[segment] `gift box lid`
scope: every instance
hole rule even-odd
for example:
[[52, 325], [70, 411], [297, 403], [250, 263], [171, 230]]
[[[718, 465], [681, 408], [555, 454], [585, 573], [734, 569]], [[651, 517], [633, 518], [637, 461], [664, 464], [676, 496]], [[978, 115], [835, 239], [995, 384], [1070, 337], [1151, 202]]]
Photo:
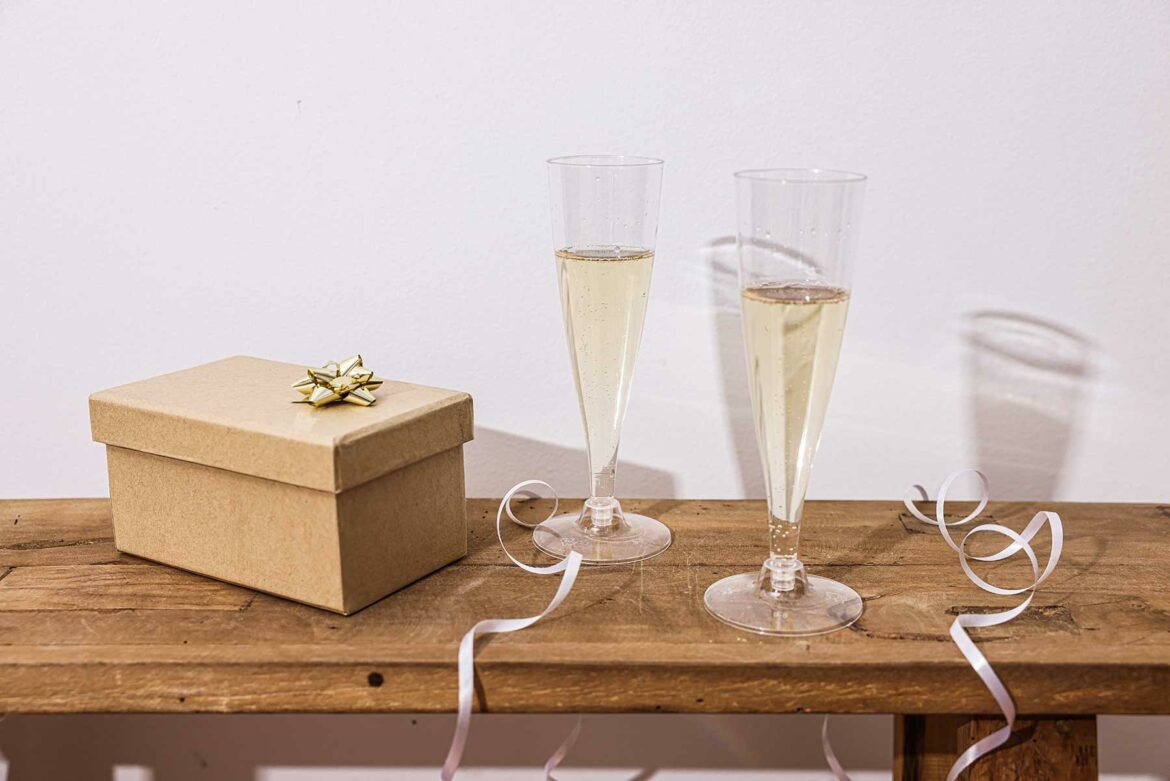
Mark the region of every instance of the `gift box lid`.
[[306, 367], [239, 355], [197, 367], [97, 392], [89, 398], [93, 440], [112, 445], [324, 491], [340, 492], [466, 442], [473, 438], [472, 398], [466, 393], [388, 380], [374, 392], [378, 401], [367, 408], [341, 401], [321, 407], [292, 402], [300, 396], [291, 384], [306, 375]]

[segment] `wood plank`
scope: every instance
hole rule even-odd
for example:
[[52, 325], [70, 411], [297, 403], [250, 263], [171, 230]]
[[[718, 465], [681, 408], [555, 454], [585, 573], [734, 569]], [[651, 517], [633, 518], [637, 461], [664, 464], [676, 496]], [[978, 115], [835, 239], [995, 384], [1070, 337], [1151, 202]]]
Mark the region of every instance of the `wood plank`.
[[[810, 502], [802, 555], [811, 570], [846, 581], [866, 599], [866, 613], [851, 630], [805, 640], [768, 638], [738, 632], [709, 618], [701, 606], [704, 589], [722, 575], [755, 569], [766, 552], [762, 502], [627, 501], [627, 509], [659, 516], [676, 531], [673, 548], [648, 563], [585, 570], [569, 600], [553, 617], [528, 631], [481, 642], [476, 664], [486, 709], [503, 712], [804, 712], [995, 713], [994, 704], [946, 634], [956, 612], [1002, 609], [1016, 601], [985, 594], [967, 582], [950, 551], [931, 528], [910, 519], [898, 502]], [[482, 617], [531, 615], [544, 608], [557, 580], [525, 574], [510, 564], [494, 540], [494, 501], [469, 502], [470, 550], [468, 557], [353, 616], [343, 617], [120, 555], [72, 559], [62, 554], [73, 540], [109, 533], [108, 503], [75, 499], [64, 503], [0, 503], [0, 557], [9, 574], [0, 578], [0, 710], [55, 712], [88, 711], [447, 711], [453, 709], [455, 648], [463, 632]], [[1058, 504], [1068, 528], [1065, 558], [1028, 613], [1009, 625], [976, 633], [977, 640], [1013, 691], [1022, 713], [1170, 713], [1170, 575], [1164, 565], [1170, 551], [1170, 511], [1157, 505]], [[1020, 528], [1037, 509], [1028, 503], [1002, 503], [990, 508], [996, 519]], [[518, 556], [541, 562], [525, 529], [509, 527], [505, 538]], [[2, 520], [18, 508], [41, 532], [12, 537]], [[1005, 562], [985, 569], [1010, 584], [1027, 574], [1019, 563]], [[368, 685], [374, 672], [395, 687]], [[545, 505], [535, 503], [524, 512], [537, 515]]]
[[959, 747], [958, 732], [969, 717], [955, 714], [933, 714], [929, 715], [900, 715], [895, 717], [893, 781], [945, 781], [956, 758], [964, 749]]
[[86, 566], [68, 565], [31, 566], [15, 568], [0, 583], [0, 611], [25, 612], [156, 610], [174, 611], [195, 610], [241, 610], [253, 600], [254, 594], [246, 589], [215, 581], [172, 568], [154, 564], [131, 566], [120, 564], [91, 564]]
[[[1024, 778], [1040, 781], [1095, 781], [1098, 777], [1098, 753], [1096, 720], [1095, 716], [1065, 717], [1018, 719], [1011, 740], [1001, 749], [989, 755], [971, 768], [967, 774], [968, 781], [1002, 781]], [[968, 745], [1003, 726], [1002, 720], [982, 718], [969, 719], [960, 733], [961, 745]]]
[[107, 500], [42, 499], [0, 501], [0, 566], [105, 563], [117, 560]]
[[[979, 760], [960, 777], [968, 781], [1015, 781], [1022, 778], [1031, 781], [1095, 781], [1098, 776], [1096, 716], [1060, 717], [1045, 716], [1017, 720], [1012, 736], [1004, 746]], [[975, 742], [1004, 726], [1003, 719], [937, 714], [896, 717], [893, 778], [897, 781], [945, 781], [955, 758]]]
[[[0, 659], [0, 703], [7, 712], [42, 713], [121, 712], [453, 712], [456, 700], [454, 663], [388, 662], [367, 652], [367, 660], [324, 660], [233, 662], [201, 660], [198, 653], [127, 662], [125, 653], [115, 662], [60, 658]], [[860, 666], [846, 669], [812, 666], [738, 669], [715, 665], [693, 665], [674, 669], [636, 666], [620, 670], [610, 665], [487, 663], [477, 665], [478, 711], [501, 713], [888, 713], [901, 707], [913, 713], [940, 703], [956, 707], [988, 707], [977, 691], [965, 689], [945, 700], [935, 694], [950, 685], [951, 677], [932, 671], [893, 680], [883, 668]], [[1072, 692], [1059, 692], [1068, 679], [1040, 668], [1024, 669], [1006, 678], [1019, 698], [1080, 712], [1148, 712], [1148, 689], [1134, 686], [1111, 695], [1106, 677], [1088, 678]], [[370, 693], [368, 680], [376, 674], [394, 688]]]

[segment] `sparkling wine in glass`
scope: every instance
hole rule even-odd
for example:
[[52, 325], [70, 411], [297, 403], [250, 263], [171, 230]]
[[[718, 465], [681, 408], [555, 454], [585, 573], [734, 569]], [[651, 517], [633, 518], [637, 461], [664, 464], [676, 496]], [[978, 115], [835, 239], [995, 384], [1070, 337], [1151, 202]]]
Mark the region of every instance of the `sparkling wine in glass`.
[[555, 256], [566, 336], [584, 426], [591, 480], [591, 495], [580, 511], [554, 517], [534, 529], [534, 542], [543, 551], [562, 558], [574, 549], [582, 554], [585, 563], [610, 564], [642, 560], [659, 554], [669, 546], [672, 534], [664, 524], [645, 516], [624, 512], [615, 496], [616, 463], [622, 427], [647, 306], [654, 257], [662, 168], [662, 160], [624, 156], [571, 156], [549, 160]]
[[814, 635], [845, 628], [861, 616], [862, 600], [851, 587], [807, 572], [797, 557], [803, 505], [834, 379], [850, 298], [851, 267], [855, 251], [865, 180], [863, 175], [815, 169], [775, 169], [737, 172], [740, 291], [747, 364], [756, 433], [765, 476], [770, 554], [759, 572], [734, 575], [714, 583], [705, 594], [706, 608], [718, 619], [737, 627], [765, 635]]

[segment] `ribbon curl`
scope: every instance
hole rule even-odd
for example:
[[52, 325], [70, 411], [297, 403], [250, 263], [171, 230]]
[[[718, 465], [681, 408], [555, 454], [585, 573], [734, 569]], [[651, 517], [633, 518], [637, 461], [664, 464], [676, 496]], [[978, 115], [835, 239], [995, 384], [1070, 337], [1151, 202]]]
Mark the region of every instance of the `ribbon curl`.
[[304, 398], [298, 399], [293, 403], [308, 403], [315, 407], [320, 407], [339, 400], [362, 406], [369, 406], [378, 401], [372, 392], [381, 386], [385, 380], [375, 376], [371, 370], [364, 367], [361, 355], [355, 355], [340, 362], [330, 362], [319, 368], [307, 367], [307, 376], [292, 384], [293, 388], [303, 394]]
[[[950, 474], [939, 488], [934, 520], [918, 510], [910, 494], [917, 493], [923, 502], [929, 498], [923, 486], [913, 485], [902, 499], [907, 511], [921, 522], [937, 526], [947, 545], [959, 555], [959, 563], [969, 580], [981, 589], [992, 594], [1011, 596], [1027, 593], [1027, 597], [1015, 607], [1005, 611], [986, 614], [959, 614], [950, 627], [951, 638], [995, 700], [1007, 722], [1005, 726], [974, 743], [956, 759], [947, 775], [947, 781], [955, 781], [963, 771], [979, 759], [1005, 744], [1010, 738], [1017, 716], [1014, 702], [1006, 687], [968, 633], [966, 629], [991, 627], [1007, 623], [1022, 614], [1031, 603], [1040, 584], [1050, 576], [1059, 561], [1063, 545], [1063, 525], [1058, 513], [1047, 511], [1037, 512], [1021, 533], [999, 524], [984, 523], [969, 530], [957, 544], [951, 536], [949, 528], [966, 524], [978, 517], [989, 503], [989, 489], [987, 477], [977, 470], [967, 469]], [[1008, 589], [995, 586], [974, 573], [968, 561], [995, 562], [1011, 557], [1022, 550], [1033, 572], [1033, 583], [1022, 588]], [[979, 479], [981, 497], [975, 509], [962, 519], [947, 524], [945, 517], [945, 504], [948, 491], [957, 479], [969, 474]], [[977, 557], [966, 552], [967, 542], [977, 534], [994, 534], [1008, 539], [1010, 543], [996, 553]], [[829, 740], [828, 729], [829, 716], [822, 726], [822, 746], [831, 771], [838, 781], [852, 781], [835, 757]], [[1046, 565], [1041, 572], [1038, 559], [1030, 542], [1045, 525], [1050, 528], [1051, 546]]]
[[[526, 480], [512, 487], [504, 496], [497, 511], [496, 526], [497, 538], [503, 551], [514, 564], [527, 572], [539, 575], [563, 573], [558, 589], [546, 608], [536, 616], [516, 619], [485, 619], [475, 624], [461, 639], [458, 655], [458, 706], [456, 727], [448, 754], [440, 772], [441, 781], [451, 781], [460, 767], [469, 732], [474, 698], [474, 641], [480, 635], [510, 633], [532, 626], [557, 608], [569, 594], [578, 576], [582, 562], [581, 553], [572, 550], [567, 558], [547, 567], [535, 567], [522, 563], [510, 553], [503, 541], [501, 527], [505, 513], [512, 522], [530, 528], [540, 525], [526, 523], [515, 516], [511, 509], [511, 501], [516, 494], [540, 486], [551, 492], [554, 499], [554, 507], [545, 520], [556, 515], [559, 505], [559, 498], [550, 484], [539, 480]], [[581, 729], [580, 716], [572, 731], [546, 762], [544, 768], [546, 779], [551, 779], [551, 772], [558, 766], [574, 745]]]

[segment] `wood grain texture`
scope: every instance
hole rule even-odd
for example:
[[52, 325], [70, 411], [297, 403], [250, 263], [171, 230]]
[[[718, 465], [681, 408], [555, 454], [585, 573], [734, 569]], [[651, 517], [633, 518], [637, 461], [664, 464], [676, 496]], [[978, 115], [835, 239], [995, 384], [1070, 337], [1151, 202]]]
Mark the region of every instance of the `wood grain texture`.
[[[470, 549], [468, 557], [347, 618], [117, 554], [106, 500], [0, 501], [0, 712], [441, 712], [455, 709], [455, 648], [462, 633], [481, 618], [527, 616], [541, 611], [556, 588], [556, 578], [529, 575], [510, 565], [494, 538], [495, 501], [469, 501]], [[481, 641], [477, 657], [479, 708], [499, 712], [831, 712], [929, 714], [995, 714], [995, 705], [946, 634], [956, 612], [999, 609], [1017, 602], [987, 594], [970, 585], [936, 532], [910, 518], [898, 502], [809, 502], [801, 556], [811, 570], [852, 584], [866, 600], [866, 613], [852, 629], [806, 640], [766, 638], [739, 632], [710, 619], [701, 606], [704, 589], [723, 575], [756, 569], [767, 552], [762, 502], [630, 500], [626, 509], [659, 517], [676, 532], [673, 548], [650, 562], [584, 571], [573, 594], [551, 618], [524, 632]], [[1009, 625], [972, 633], [1015, 695], [1021, 713], [1170, 713], [1170, 508], [1153, 505], [1049, 504], [1063, 516], [1068, 536], [1063, 560], [1028, 612]], [[1037, 507], [1003, 502], [989, 508], [995, 520], [1020, 529]], [[1005, 585], [1024, 582], [1026, 565], [1007, 561], [980, 570]], [[524, 528], [510, 527], [504, 536], [520, 557], [541, 562]], [[524, 511], [535, 517], [546, 505], [535, 503]]]
[[956, 758], [965, 748], [959, 746], [959, 732], [969, 717], [952, 714], [931, 715], [904, 715], [895, 717], [895, 724], [892, 779], [896, 781], [945, 781]]
[[[976, 762], [960, 777], [965, 781], [1095, 781], [1098, 777], [1096, 717], [1091, 716], [1069, 717], [1046, 717], [1019, 719], [1007, 744]], [[898, 716], [895, 725], [894, 768], [894, 781], [945, 781], [954, 759], [976, 741], [1003, 727], [1004, 719], [940, 714]]]
[[176, 610], [239, 610], [252, 600], [250, 593], [226, 584], [207, 580], [196, 575], [157, 564], [130, 567], [119, 564], [92, 564], [87, 566], [65, 565], [15, 567], [0, 585], [0, 611], [31, 611]]

